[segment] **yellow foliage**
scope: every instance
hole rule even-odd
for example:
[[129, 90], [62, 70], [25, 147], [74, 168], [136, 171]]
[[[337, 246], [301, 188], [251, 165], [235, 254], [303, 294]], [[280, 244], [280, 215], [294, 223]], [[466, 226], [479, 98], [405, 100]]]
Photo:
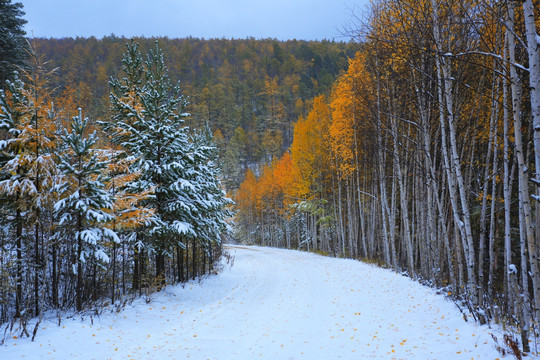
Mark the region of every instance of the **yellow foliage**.
[[291, 147], [291, 153], [294, 165], [298, 169], [299, 174], [295, 197], [303, 199], [307, 199], [321, 192], [321, 188], [323, 184], [328, 178], [328, 173], [329, 167], [332, 163], [330, 155], [330, 147], [328, 143], [328, 135], [331, 122], [331, 118], [330, 109], [326, 101], [325, 97], [322, 95], [315, 98], [311, 109], [306, 118], [300, 117], [294, 129], [294, 138]]

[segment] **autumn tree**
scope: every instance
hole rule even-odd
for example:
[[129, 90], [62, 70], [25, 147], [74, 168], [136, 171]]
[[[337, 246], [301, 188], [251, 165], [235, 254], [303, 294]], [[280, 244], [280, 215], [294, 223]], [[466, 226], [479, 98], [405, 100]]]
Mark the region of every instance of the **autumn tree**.
[[[1, 112], [2, 128], [6, 131], [7, 139], [3, 142], [4, 162], [3, 166], [4, 178], [0, 185], [1, 192], [9, 197], [15, 208], [15, 234], [17, 254], [17, 280], [22, 284], [22, 274], [23, 248], [29, 256], [31, 248], [34, 267], [33, 276], [33, 314], [38, 315], [41, 309], [40, 298], [40, 287], [44, 254], [48, 245], [43, 242], [50, 230], [50, 212], [54, 196], [52, 189], [55, 184], [56, 167], [54, 160], [54, 153], [57, 145], [56, 138], [57, 132], [54, 111], [50, 102], [50, 92], [47, 82], [51, 73], [45, 66], [42, 58], [33, 51], [29, 69], [20, 74], [25, 80], [20, 80], [16, 77], [14, 83], [7, 81], [7, 92], [1, 95], [2, 113]], [[22, 298], [22, 285], [18, 285], [17, 296], [16, 316], [20, 315]], [[23, 232], [33, 239], [32, 243], [23, 244]], [[26, 214], [26, 218], [23, 222], [22, 214]]]
[[256, 236], [257, 208], [257, 195], [258, 187], [257, 180], [253, 171], [247, 170], [244, 181], [240, 185], [235, 195], [235, 199], [238, 211], [237, 213], [238, 229], [242, 236], [249, 244], [254, 243], [254, 237]]

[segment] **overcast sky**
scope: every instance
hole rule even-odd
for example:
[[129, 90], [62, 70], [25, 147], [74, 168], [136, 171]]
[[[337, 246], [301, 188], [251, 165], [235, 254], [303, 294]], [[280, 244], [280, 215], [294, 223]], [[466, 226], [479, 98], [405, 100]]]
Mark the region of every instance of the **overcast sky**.
[[349, 40], [341, 36], [341, 31], [344, 25], [351, 20], [350, 11], [353, 7], [357, 13], [366, 8], [370, 0], [13, 0], [22, 2], [26, 13], [25, 18], [28, 22], [25, 28], [28, 36], [43, 37], [85, 37], [94, 36], [98, 38], [112, 34], [129, 37], [143, 35], [148, 37], [153, 36], [215, 38], [264, 38], [318, 40], [326, 39]]

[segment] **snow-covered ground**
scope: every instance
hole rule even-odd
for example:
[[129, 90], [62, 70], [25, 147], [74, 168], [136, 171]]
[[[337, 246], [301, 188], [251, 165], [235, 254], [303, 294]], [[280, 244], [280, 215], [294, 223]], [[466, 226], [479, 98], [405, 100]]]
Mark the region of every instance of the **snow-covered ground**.
[[206, 279], [201, 283], [189, 283], [184, 287], [171, 285], [147, 304], [142, 298], [118, 314], [103, 315], [92, 320], [78, 318], [65, 320], [60, 328], [54, 321], [44, 323], [35, 340], [10, 338], [0, 349], [0, 359], [264, 359], [496, 359], [502, 356], [496, 351], [490, 332], [502, 340], [501, 330], [465, 321], [455, 305], [429, 289], [393, 272], [355, 261], [324, 257], [308, 253], [270, 248], [235, 246], [228, 250], [235, 258], [233, 267], [227, 267], [221, 274]]

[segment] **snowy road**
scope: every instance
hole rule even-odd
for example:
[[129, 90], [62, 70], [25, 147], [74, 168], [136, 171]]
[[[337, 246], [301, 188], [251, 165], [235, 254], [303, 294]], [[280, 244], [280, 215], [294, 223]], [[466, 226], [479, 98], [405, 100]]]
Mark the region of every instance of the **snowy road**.
[[499, 357], [489, 332], [503, 338], [497, 330], [464, 322], [460, 312], [450, 303], [433, 291], [392, 272], [355, 261], [329, 258], [307, 253], [259, 247], [233, 247], [228, 251], [235, 256], [234, 267], [225, 269], [220, 275], [184, 287], [169, 287], [148, 304], [141, 300], [120, 314], [103, 315], [92, 324], [87, 320], [66, 320], [61, 328], [52, 323], [43, 325], [34, 344], [27, 339], [10, 339], [0, 349], [0, 359], [258, 359], [495, 359]]

